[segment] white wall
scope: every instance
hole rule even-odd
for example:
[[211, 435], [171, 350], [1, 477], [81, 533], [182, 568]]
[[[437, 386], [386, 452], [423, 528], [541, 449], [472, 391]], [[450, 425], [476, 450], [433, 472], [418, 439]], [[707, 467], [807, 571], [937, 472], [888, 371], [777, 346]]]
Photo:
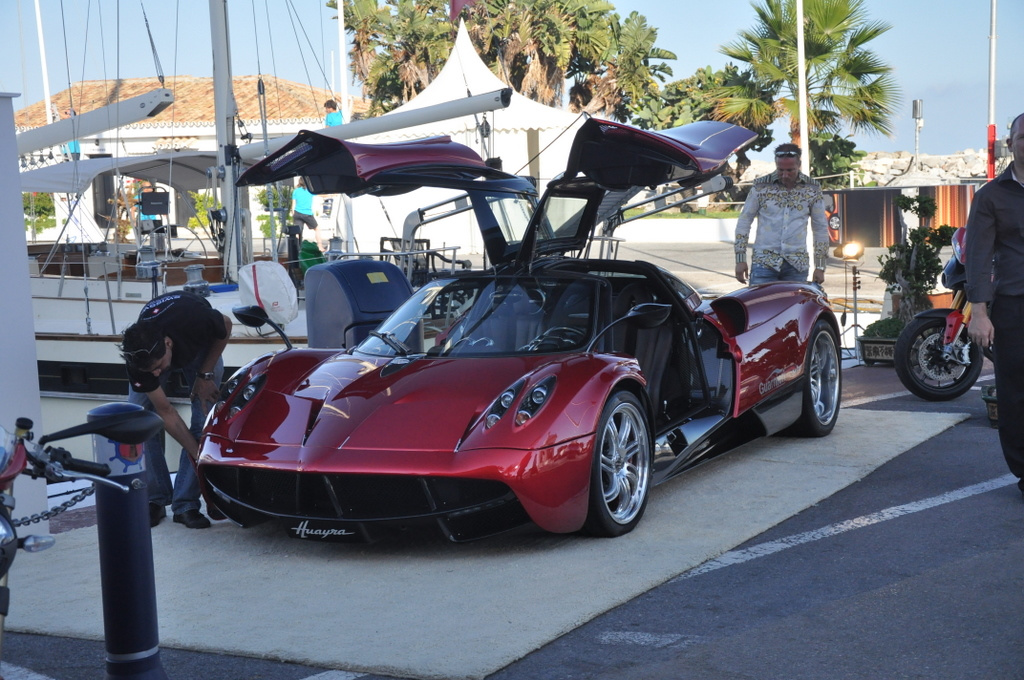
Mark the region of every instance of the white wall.
[[[39, 435], [42, 426], [34, 334], [33, 315], [24, 237], [22, 231], [24, 227], [14, 120], [13, 98], [18, 94], [0, 93], [0, 224], [5, 226], [0, 232], [0, 290], [4, 290], [4, 351], [0, 352], [0, 426], [12, 432], [17, 417], [28, 417], [34, 421]], [[32, 481], [22, 476], [15, 487], [17, 501], [16, 518], [46, 510], [46, 484], [41, 481]]]

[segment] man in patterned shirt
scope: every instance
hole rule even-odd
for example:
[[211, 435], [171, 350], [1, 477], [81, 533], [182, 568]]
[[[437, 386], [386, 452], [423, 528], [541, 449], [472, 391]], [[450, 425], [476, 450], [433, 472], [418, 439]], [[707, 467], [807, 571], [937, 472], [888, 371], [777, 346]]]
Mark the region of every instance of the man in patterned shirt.
[[749, 284], [754, 285], [777, 281], [807, 282], [810, 262], [806, 244], [808, 216], [810, 218], [814, 245], [814, 261], [813, 282], [823, 284], [828, 248], [828, 233], [821, 188], [816, 181], [800, 172], [800, 147], [786, 142], [775, 149], [776, 172], [755, 179], [737, 223], [735, 242], [736, 263], [735, 276], [740, 283], [747, 283], [748, 273], [747, 252], [750, 230], [755, 217], [758, 221], [756, 241], [752, 244], [753, 250], [752, 266], [749, 271]]

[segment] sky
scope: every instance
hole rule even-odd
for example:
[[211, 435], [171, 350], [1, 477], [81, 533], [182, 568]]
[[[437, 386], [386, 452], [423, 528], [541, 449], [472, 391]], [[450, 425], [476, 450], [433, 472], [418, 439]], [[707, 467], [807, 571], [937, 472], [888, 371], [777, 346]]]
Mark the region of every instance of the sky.
[[[864, 0], [869, 19], [889, 23], [893, 28], [869, 44], [879, 57], [892, 66], [902, 97], [894, 122], [893, 137], [861, 134], [853, 138], [862, 151], [915, 151], [915, 123], [911, 114], [912, 100], [922, 99], [924, 116], [919, 141], [921, 154], [949, 154], [968, 149], [985, 149], [989, 119], [989, 55], [992, 0]], [[141, 14], [145, 10], [164, 74], [211, 75], [208, 2], [204, 0], [40, 0], [50, 92], [60, 92], [71, 82], [118, 77], [154, 77], [157, 72]], [[338, 82], [338, 35], [335, 11], [325, 8], [323, 0], [228, 0], [233, 74], [268, 73], [318, 87]], [[702, 67], [722, 68], [729, 60], [719, 52], [720, 46], [737, 40], [739, 31], [753, 27], [756, 19], [749, 0], [653, 0], [611, 0], [622, 17], [638, 10], [658, 32], [657, 46], [675, 53], [678, 59], [667, 61], [675, 78], [686, 78]], [[0, 0], [0, 92], [20, 92], [15, 109], [44, 99], [33, 0]], [[1024, 1], [1003, 0], [997, 8], [995, 110], [996, 135], [1002, 138], [1011, 119], [1024, 110], [1024, 44], [1010, 29], [1024, 26]]]

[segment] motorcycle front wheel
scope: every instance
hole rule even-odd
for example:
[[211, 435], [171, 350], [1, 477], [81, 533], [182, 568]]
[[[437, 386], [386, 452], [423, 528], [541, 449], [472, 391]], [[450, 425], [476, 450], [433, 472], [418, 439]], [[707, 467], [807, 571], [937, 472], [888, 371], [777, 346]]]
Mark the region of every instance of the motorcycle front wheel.
[[945, 329], [945, 319], [941, 316], [916, 318], [904, 328], [897, 340], [894, 350], [894, 364], [896, 372], [903, 385], [915, 395], [929, 401], [946, 401], [961, 396], [973, 386], [981, 373], [983, 362], [982, 351], [967, 338], [966, 327], [962, 328], [954, 345], [954, 354], [962, 354], [966, 344], [968, 361], [965, 365], [945, 355], [943, 351], [943, 336]]

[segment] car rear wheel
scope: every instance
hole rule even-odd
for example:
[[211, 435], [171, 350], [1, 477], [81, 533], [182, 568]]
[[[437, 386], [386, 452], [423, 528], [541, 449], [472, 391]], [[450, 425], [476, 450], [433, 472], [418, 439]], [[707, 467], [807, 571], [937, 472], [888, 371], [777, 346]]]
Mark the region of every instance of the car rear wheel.
[[646, 508], [649, 493], [652, 455], [652, 443], [647, 420], [642, 406], [636, 396], [626, 391], [613, 393], [606, 404], [599, 422], [593, 457], [588, 514], [583, 530], [594, 536], [613, 537], [628, 533], [638, 524]]
[[825, 436], [831, 432], [838, 418], [841, 395], [841, 375], [838, 345], [831, 327], [826, 321], [819, 320], [815, 326], [808, 349], [802, 400], [802, 412], [800, 418], [791, 429], [791, 433], [801, 436], [818, 437]]

